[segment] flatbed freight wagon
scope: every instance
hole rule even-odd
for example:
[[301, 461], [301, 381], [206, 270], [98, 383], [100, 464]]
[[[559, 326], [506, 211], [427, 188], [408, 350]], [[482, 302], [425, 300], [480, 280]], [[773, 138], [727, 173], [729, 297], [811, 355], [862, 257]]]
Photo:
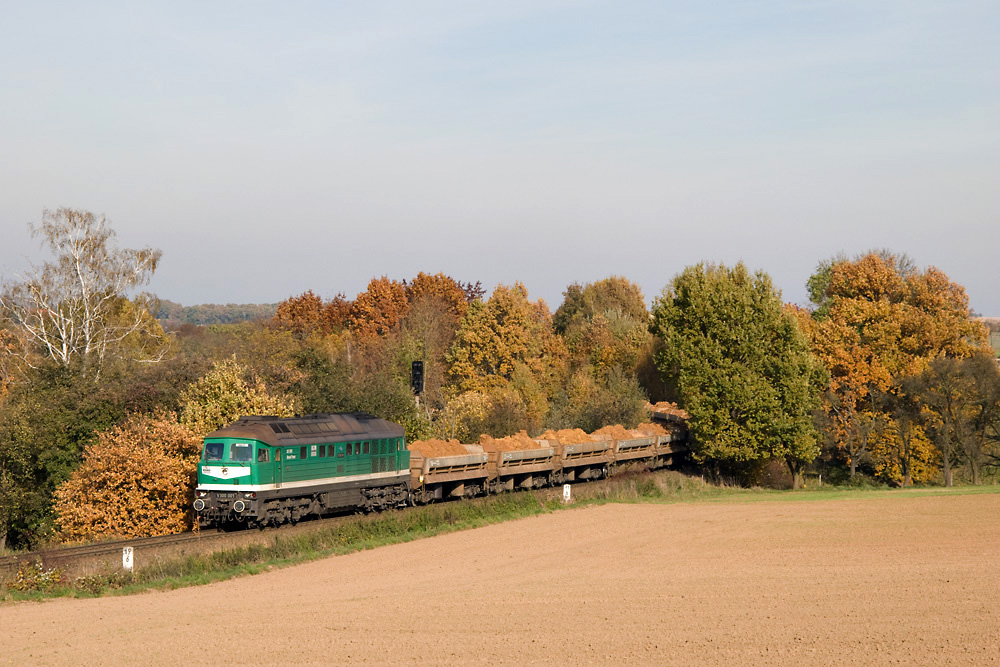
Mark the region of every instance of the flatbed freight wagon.
[[491, 472], [491, 490], [495, 492], [523, 489], [541, 488], [552, 484], [559, 464], [556, 447], [546, 446], [544, 441], [540, 441], [541, 447], [533, 449], [504, 451], [500, 450], [489, 452]]
[[449, 498], [471, 497], [484, 494], [489, 476], [489, 456], [480, 447], [473, 445], [462, 445], [469, 453], [462, 455], [425, 456], [418, 450], [411, 450], [411, 487], [415, 500], [422, 503]]

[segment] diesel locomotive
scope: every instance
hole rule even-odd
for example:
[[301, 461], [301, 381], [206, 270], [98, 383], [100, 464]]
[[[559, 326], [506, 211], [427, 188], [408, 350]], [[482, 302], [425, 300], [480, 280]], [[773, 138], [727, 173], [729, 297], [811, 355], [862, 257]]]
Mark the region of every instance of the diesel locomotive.
[[247, 523], [260, 526], [294, 523], [303, 517], [353, 509], [372, 511], [406, 504], [409, 496], [410, 455], [404, 444], [404, 429], [397, 424], [364, 413], [311, 414], [293, 419], [268, 416], [248, 416], [207, 435], [198, 467], [194, 506], [200, 525], [222, 526], [232, 523]]
[[672, 415], [657, 416], [655, 409], [651, 417], [665, 427], [654, 433], [622, 432], [620, 438], [587, 436], [585, 443], [540, 439], [527, 442], [527, 448], [510, 451], [476, 445], [459, 445], [461, 451], [439, 456], [407, 449], [402, 426], [364, 413], [315, 414], [292, 418], [249, 416], [205, 436], [193, 506], [200, 525], [222, 527], [239, 523], [260, 526], [294, 523], [305, 517], [347, 511], [372, 511], [455, 498], [462, 498], [606, 477], [615, 467], [634, 463], [653, 469], [675, 464], [687, 454], [686, 423]]

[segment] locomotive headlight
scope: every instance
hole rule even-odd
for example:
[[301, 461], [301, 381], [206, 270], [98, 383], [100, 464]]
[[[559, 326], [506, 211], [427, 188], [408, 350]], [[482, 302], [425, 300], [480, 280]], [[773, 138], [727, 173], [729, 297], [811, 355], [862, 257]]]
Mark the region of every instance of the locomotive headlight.
[[246, 507], [244, 501], [238, 500], [233, 504], [233, 509], [237, 512], [243, 512]]
[[256, 493], [254, 492], [245, 492], [243, 495], [244, 499], [246, 499], [251, 500], [256, 498]]
[[205, 507], [205, 501], [199, 498], [194, 501], [193, 506], [196, 511], [202, 511]]

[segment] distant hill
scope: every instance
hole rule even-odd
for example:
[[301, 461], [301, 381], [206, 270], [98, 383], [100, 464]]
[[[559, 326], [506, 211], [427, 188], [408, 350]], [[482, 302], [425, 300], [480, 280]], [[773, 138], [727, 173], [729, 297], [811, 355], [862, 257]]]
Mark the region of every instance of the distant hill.
[[165, 328], [173, 328], [185, 324], [198, 325], [227, 324], [274, 317], [278, 304], [205, 304], [190, 306], [184, 306], [178, 303], [166, 300], [161, 300], [157, 318]]

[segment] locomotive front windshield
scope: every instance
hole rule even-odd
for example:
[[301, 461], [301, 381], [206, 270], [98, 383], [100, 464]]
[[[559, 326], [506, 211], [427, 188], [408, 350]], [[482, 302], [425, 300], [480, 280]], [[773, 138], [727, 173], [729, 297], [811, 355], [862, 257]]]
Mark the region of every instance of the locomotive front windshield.
[[206, 461], [221, 461], [223, 457], [224, 447], [224, 443], [218, 442], [209, 442], [205, 444], [205, 450], [204, 457]]

